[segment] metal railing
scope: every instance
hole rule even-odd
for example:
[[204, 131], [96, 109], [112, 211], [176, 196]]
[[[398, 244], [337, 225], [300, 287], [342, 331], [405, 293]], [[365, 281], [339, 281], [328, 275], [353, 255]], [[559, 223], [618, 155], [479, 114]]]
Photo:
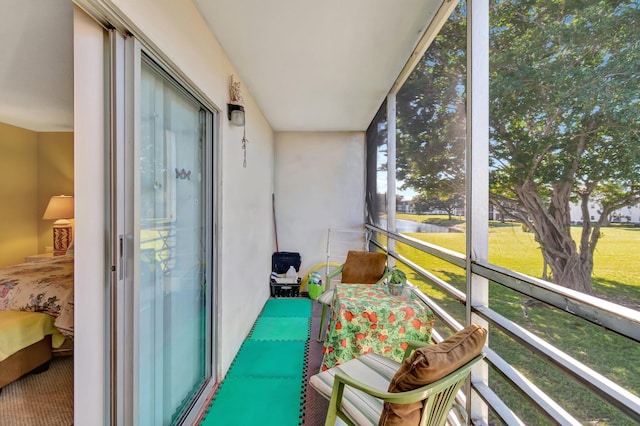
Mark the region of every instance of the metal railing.
[[[504, 268], [489, 263], [472, 262], [468, 265], [464, 255], [372, 225], [365, 225], [369, 231], [401, 243], [464, 269], [471, 268], [471, 272], [531, 299], [539, 301], [625, 337], [635, 344], [640, 343], [640, 312]], [[472, 306], [471, 311], [508, 336], [516, 343], [532, 354], [543, 359], [635, 422], [640, 423], [640, 398], [502, 315], [486, 306]], [[486, 362], [545, 417], [558, 424], [577, 425], [581, 423], [501, 357], [489, 346], [486, 350]], [[432, 285], [465, 306], [467, 298], [466, 294], [414, 262], [389, 249], [372, 237], [371, 243], [413, 271]], [[512, 410], [496, 395], [488, 383], [472, 381], [472, 389], [488, 406], [501, 421], [507, 424], [524, 424]], [[449, 313], [416, 287], [412, 286], [413, 293], [432, 309], [437, 318], [450, 328], [456, 331], [462, 327]], [[434, 340], [439, 342], [439, 334], [434, 330]]]

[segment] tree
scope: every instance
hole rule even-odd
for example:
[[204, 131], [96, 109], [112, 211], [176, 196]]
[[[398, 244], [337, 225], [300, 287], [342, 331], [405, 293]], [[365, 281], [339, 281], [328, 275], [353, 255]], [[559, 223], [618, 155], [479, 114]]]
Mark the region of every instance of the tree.
[[[496, 2], [492, 7], [490, 112], [491, 142], [491, 202], [501, 213], [526, 225], [534, 234], [546, 262], [551, 267], [553, 282], [590, 294], [594, 251], [611, 211], [640, 201], [640, 137], [638, 72], [640, 68], [639, 41], [636, 29], [640, 16], [637, 2], [531, 1]], [[575, 241], [571, 234], [570, 205], [578, 202], [583, 213], [581, 235]], [[594, 203], [600, 205], [599, 217], [592, 221], [587, 208]]]
[[456, 211], [465, 208], [465, 200], [463, 196], [459, 194], [455, 193], [448, 197], [440, 196], [442, 197], [435, 197], [428, 200], [428, 206], [430, 210], [437, 210], [446, 212], [448, 215], [448, 219], [451, 220]]
[[464, 197], [459, 194], [454, 194], [448, 197], [443, 196], [441, 197], [435, 197], [427, 198], [427, 196], [423, 194], [417, 194], [411, 201], [411, 205], [416, 213], [447, 212], [450, 221], [453, 215], [459, 210], [464, 209]]
[[[635, 1], [587, 2], [583, 1], [537, 0], [504, 1], [491, 3], [490, 67], [490, 201], [504, 216], [520, 222], [533, 232], [556, 283], [590, 294], [594, 251], [608, 217], [616, 209], [640, 202], [640, 84], [640, 44], [636, 29], [640, 19], [639, 4]], [[419, 191], [460, 194], [464, 177], [463, 156], [457, 142], [465, 136], [457, 124], [464, 123], [466, 57], [464, 53], [465, 11], [462, 7], [454, 13], [425, 55], [398, 96], [399, 128], [398, 164], [403, 182]], [[582, 225], [576, 241], [572, 236], [570, 210], [571, 203], [578, 203], [583, 211]], [[600, 206], [600, 216], [591, 221], [588, 208], [592, 203]]]
[[453, 12], [459, 18], [451, 21], [437, 37], [434, 43], [438, 48], [428, 50], [397, 95], [397, 177], [403, 181], [402, 189], [413, 188], [419, 193], [418, 203], [422, 210], [446, 210], [451, 218], [453, 210], [464, 206], [465, 182], [465, 99], [463, 95], [466, 74], [464, 66], [460, 66], [466, 59], [464, 10]]
[[429, 204], [429, 200], [425, 196], [421, 194], [417, 194], [412, 198], [411, 203], [413, 209], [417, 214], [421, 214], [428, 213], [430, 209]]

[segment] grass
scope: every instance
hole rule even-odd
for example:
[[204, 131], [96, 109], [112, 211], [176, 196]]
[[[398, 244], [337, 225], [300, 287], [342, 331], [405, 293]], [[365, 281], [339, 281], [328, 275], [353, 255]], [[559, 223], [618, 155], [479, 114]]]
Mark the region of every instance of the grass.
[[[562, 311], [543, 305], [534, 305], [523, 311], [524, 298], [519, 294], [491, 282], [489, 291], [491, 308], [633, 393], [640, 394], [640, 347], [637, 343]], [[529, 352], [495, 329], [491, 329], [491, 348], [584, 424], [605, 425], [630, 424], [630, 419], [551, 366], [543, 359]], [[639, 302], [640, 297], [640, 228], [606, 228], [594, 257], [593, 287], [596, 294]], [[523, 232], [518, 224], [497, 224], [490, 225], [489, 240], [489, 262], [536, 277], [541, 277], [543, 265], [541, 253], [531, 234]], [[400, 254], [417, 263], [461, 290], [465, 291], [465, 271], [452, 265], [398, 242], [397, 249]], [[492, 389], [528, 424], [548, 424], [552, 422], [542, 417], [518, 395], [498, 374], [492, 373], [490, 379]], [[411, 271], [406, 270], [409, 280], [418, 284], [423, 292], [433, 298], [459, 321], [464, 322], [464, 307], [441, 291], [421, 280]], [[417, 233], [410, 236], [453, 250], [465, 253], [465, 233], [451, 233]], [[404, 219], [431, 222], [430, 217], [399, 215]]]

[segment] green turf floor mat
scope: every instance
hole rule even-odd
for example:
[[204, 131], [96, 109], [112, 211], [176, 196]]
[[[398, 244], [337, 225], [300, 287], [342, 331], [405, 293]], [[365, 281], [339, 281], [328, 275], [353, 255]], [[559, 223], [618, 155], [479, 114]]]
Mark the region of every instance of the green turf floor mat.
[[300, 340], [304, 341], [309, 338], [310, 318], [288, 317], [260, 317], [256, 322], [249, 336], [250, 340]]
[[241, 348], [233, 362], [226, 377], [237, 377], [241, 376], [252, 377], [294, 377], [301, 378], [306, 364], [306, 341], [265, 341], [245, 340]]
[[311, 300], [306, 298], [274, 298], [268, 300], [261, 315], [263, 317], [311, 317]]
[[264, 426], [282, 426], [297, 425], [301, 423], [302, 409], [301, 396], [303, 392], [304, 384], [301, 378], [263, 378], [229, 377], [223, 382], [200, 425], [205, 426], [220, 426], [224, 425], [245, 426], [259, 425]]
[[301, 424], [305, 378], [311, 314], [311, 300], [303, 298], [276, 298], [267, 301], [249, 336], [243, 343], [213, 399], [200, 425], [205, 426], [221, 425], [248, 426], [293, 426]]

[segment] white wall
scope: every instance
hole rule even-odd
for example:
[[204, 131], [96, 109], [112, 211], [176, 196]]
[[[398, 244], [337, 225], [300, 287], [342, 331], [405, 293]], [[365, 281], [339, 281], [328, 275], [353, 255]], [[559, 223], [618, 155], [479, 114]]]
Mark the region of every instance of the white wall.
[[74, 75], [83, 77], [74, 79], [74, 150], [75, 240], [74, 337], [74, 425], [99, 425], [105, 422], [105, 384], [107, 367], [105, 321], [105, 276], [105, 195], [104, 120], [103, 29], [76, 7], [74, 13]]
[[275, 181], [276, 213], [279, 251], [300, 252], [302, 259], [300, 273], [302, 277], [314, 266], [325, 261], [327, 232], [328, 228], [355, 228], [363, 226], [365, 214], [364, 200], [365, 188], [365, 132], [339, 132], [333, 133], [303, 132], [280, 132], [276, 134], [275, 155]]
[[[232, 74], [241, 81], [222, 49], [190, 0], [163, 1], [147, 0], [96, 0], [100, 5], [141, 39], [146, 39], [187, 78], [207, 100], [219, 109], [217, 164], [221, 167], [218, 171], [218, 202], [221, 207], [218, 213], [219, 266], [218, 271], [219, 320], [216, 326], [219, 333], [218, 375], [225, 373], [269, 295], [268, 279], [274, 245], [271, 196], [273, 192], [274, 148], [273, 132], [244, 85], [242, 87], [247, 115], [247, 134], [248, 140], [247, 167], [243, 168], [243, 153], [241, 149], [242, 128], [230, 127], [226, 116], [226, 105], [229, 100], [229, 81]], [[76, 292], [76, 424], [101, 424], [104, 420], [104, 397], [106, 364], [104, 346], [106, 294], [102, 280], [80, 281], [82, 277], [96, 277], [96, 271], [104, 271], [104, 249], [99, 242], [104, 240], [104, 148], [104, 125], [86, 120], [87, 116], [103, 118], [104, 108], [102, 97], [103, 80], [101, 59], [103, 54], [102, 30], [81, 12], [77, 11], [74, 24], [75, 56], [75, 126], [76, 192], [78, 217], [92, 217], [92, 224], [77, 222], [77, 245], [96, 249], [76, 254], [78, 281], [83, 283]]]
[[271, 195], [273, 191], [273, 132], [245, 86], [241, 87], [245, 102], [248, 144], [247, 167], [243, 168], [241, 144], [242, 128], [230, 127], [226, 115], [226, 106], [229, 99], [229, 81], [232, 74], [243, 83], [191, 0], [160, 1], [154, 0], [112, 0], [111, 4], [178, 67], [209, 100], [221, 110], [220, 119], [220, 199], [221, 205], [219, 233], [219, 271], [221, 323], [225, 326], [219, 326], [220, 340], [221, 373], [225, 373], [269, 295], [268, 279], [273, 248], [273, 234], [271, 224]]

